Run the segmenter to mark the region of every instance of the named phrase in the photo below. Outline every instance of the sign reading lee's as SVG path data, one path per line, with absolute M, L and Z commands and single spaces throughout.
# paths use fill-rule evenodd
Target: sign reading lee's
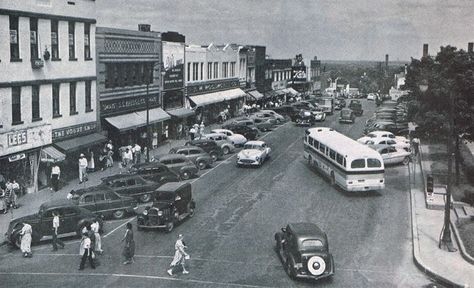
M 69 138 L 92 133 L 96 131 L 97 127 L 97 123 L 95 122 L 88 122 L 90 123 L 85 123 L 73 126 L 66 127 L 57 129 L 53 129 L 52 134 L 52 139 L 53 141 L 57 141 Z
M 28 143 L 27 130 L 19 130 L 21 131 L 16 131 L 7 135 L 8 147 L 11 147 L 20 145 Z

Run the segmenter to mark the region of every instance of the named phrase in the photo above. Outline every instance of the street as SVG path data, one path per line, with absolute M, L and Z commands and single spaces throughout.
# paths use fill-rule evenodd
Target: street
M 328 234 L 329 248 L 335 259 L 335 274 L 332 279 L 320 281 L 317 285 L 332 287 L 421 287 L 432 282 L 413 264 L 410 210 L 410 199 L 407 166 L 390 166 L 385 169 L 386 188 L 382 191 L 359 193 L 348 193 L 332 187 L 329 182 L 307 166 L 304 160 L 302 138 L 306 128 L 294 126 L 290 121 L 262 137 L 272 149 L 271 158 L 260 168 L 237 168 L 235 154 L 215 164 L 213 170 L 205 170 L 200 178 L 192 179 L 193 195 L 197 205 L 194 217 L 185 221 L 168 234 L 162 231 L 136 231 L 136 217 L 108 222 L 102 243 L 105 255 L 99 256 L 100 265 L 94 271 L 88 267 L 83 271 L 79 271 L 79 242 L 78 238 L 66 240 L 66 249 L 51 253 L 51 245 L 44 243 L 33 247 L 33 258 L 25 260 L 17 249 L 9 252 L 2 251 L 0 261 L 0 279 L 3 287 L 244 287 L 303 287 L 316 285 L 310 281 L 293 281 L 287 275 L 274 250 L 274 233 L 288 223 L 305 221 L 315 223 Z M 375 109 L 375 103 L 363 100 L 364 115 L 357 118 L 355 124 L 338 124 L 338 110 L 319 126 L 329 126 L 353 138 L 361 137 L 366 120 Z M 187 262 L 190 274 L 169 277 L 166 271 L 174 253 L 174 243 L 178 234 L 183 234 L 191 259 Z M 121 240 L 124 234 L 126 221 L 133 223 L 136 246 L 135 264 L 123 265 Z

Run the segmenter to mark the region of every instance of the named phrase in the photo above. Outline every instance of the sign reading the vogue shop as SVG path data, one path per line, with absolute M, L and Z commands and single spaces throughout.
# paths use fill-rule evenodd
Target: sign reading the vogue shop
M 77 125 L 61 128 L 52 130 L 52 138 L 53 142 L 69 138 L 91 133 L 96 131 L 97 127 L 97 123 L 95 122 L 90 122 L 88 123 L 84 123 Z
M 187 93 L 189 96 L 194 95 L 213 92 L 230 89 L 233 88 L 238 88 L 240 87 L 240 83 L 238 78 L 234 78 L 236 79 L 223 80 L 211 81 L 209 82 L 190 85 L 187 86 Z
M 163 85 L 165 90 L 180 88 L 184 87 L 184 43 L 179 43 L 162 41 L 163 51 L 163 56 L 164 74 Z
M 101 115 L 105 116 L 118 113 L 119 112 L 122 114 L 129 111 L 133 111 L 146 108 L 146 94 L 145 96 L 133 97 L 121 99 L 105 100 L 100 100 L 100 107 Z M 160 104 L 159 101 L 159 94 L 149 94 L 149 104 L 151 108 L 156 106 Z

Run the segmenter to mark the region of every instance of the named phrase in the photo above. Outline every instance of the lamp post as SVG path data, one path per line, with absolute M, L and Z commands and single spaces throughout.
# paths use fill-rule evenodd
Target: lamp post
M 151 71 L 148 71 L 146 78 L 147 78 L 146 81 L 146 162 L 149 162 L 150 160 L 150 151 L 151 147 L 150 142 L 151 136 L 150 138 L 149 115 L 149 87 L 151 75 Z

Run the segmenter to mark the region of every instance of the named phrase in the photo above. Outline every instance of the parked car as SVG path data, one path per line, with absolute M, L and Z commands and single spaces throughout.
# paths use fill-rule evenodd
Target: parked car
M 315 121 L 319 121 L 321 122 L 325 120 L 326 118 L 326 112 L 324 112 L 322 108 L 318 107 L 314 109 L 311 112 L 315 120 Z
M 208 133 L 210 134 L 205 134 L 202 136 L 206 139 L 207 139 L 215 141 L 220 148 L 224 155 L 226 155 L 230 153 L 234 153 L 235 147 L 230 139 L 228 139 L 227 135 L 220 133 Z
M 105 217 L 111 217 L 115 219 L 120 219 L 129 214 L 134 214 L 138 206 L 137 202 L 134 198 L 125 196 L 120 196 L 109 187 L 104 185 L 99 185 L 92 187 L 70 191 L 67 198 L 80 207 L 89 210 L 97 215 Z
M 368 94 L 366 99 L 368 100 L 375 101 L 376 97 L 377 96 L 373 93 L 370 93 Z
M 367 135 L 357 139 L 357 141 L 363 144 L 365 144 L 370 140 L 377 138 L 390 139 L 392 139 L 409 144 L 410 144 L 410 141 L 405 137 L 401 136 L 397 136 L 390 132 L 386 131 L 374 131 L 367 134 Z
M 379 147 L 382 145 L 389 145 L 395 147 L 402 148 L 400 149 L 405 149 L 406 151 L 410 151 L 410 143 L 408 143 L 401 141 L 397 141 L 396 139 L 378 138 L 374 138 L 372 139 L 367 141 L 366 144 L 372 147 Z
M 361 100 L 351 100 L 349 106 L 347 107 L 354 111 L 353 112 L 356 116 L 360 116 L 363 115 L 363 111 L 361 102 L 359 101 Z
M 53 211 L 57 212 L 61 220 L 61 224 L 58 232 L 58 236 L 62 236 L 73 233 L 81 237 L 81 232 L 84 227 L 92 223 L 98 217 L 92 212 L 78 206 L 69 200 L 65 199 L 60 200 L 51 201 L 41 204 L 37 213 L 13 219 L 10 222 L 6 234 L 7 240 L 13 245 L 19 248 L 20 246 L 20 233 L 24 222 L 32 226 L 32 243 L 38 243 L 45 236 L 52 236 L 52 231 Z M 102 230 L 103 222 L 99 217 L 100 230 Z
M 339 122 L 342 123 L 354 123 L 355 121 L 355 117 L 354 113 L 351 109 L 345 108 L 344 108 L 340 111 Z
M 228 129 L 214 129 L 210 131 L 213 133 L 219 133 L 227 135 L 228 139 L 231 141 L 234 146 L 241 146 L 247 142 L 247 138 L 243 135 L 238 133 L 236 133 Z
M 301 110 L 292 120 L 296 125 L 301 126 L 309 126 L 314 125 L 314 124 L 316 121 L 314 116 L 311 111 L 305 110 Z
M 231 124 L 237 125 L 241 125 L 250 127 L 254 127 L 257 128 L 253 120 L 249 118 L 245 117 L 241 118 L 234 119 L 231 123 Z
M 169 154 L 180 154 L 184 156 L 190 160 L 201 170 L 211 166 L 212 162 L 213 162 L 211 156 L 202 149 L 198 147 L 194 146 L 179 146 L 173 148 L 169 150 Z
M 390 164 L 398 164 L 402 163 L 406 166 L 411 160 L 411 153 L 401 148 L 395 147 L 388 145 L 384 145 L 377 148 L 376 149 L 377 153 L 378 151 L 382 157 L 383 161 L 385 165 Z
M 151 181 L 145 179 L 139 175 L 135 174 L 118 174 L 108 177 L 102 178 L 102 184 L 98 185 L 104 185 L 108 187 L 116 193 L 122 196 L 127 196 L 132 197 L 144 203 L 148 202 L 152 200 L 155 189 L 167 182 L 167 180 L 161 181 Z
M 251 116 L 255 126 L 261 131 L 270 131 L 276 124 L 276 122 L 269 120 L 270 119 L 255 118 Z M 275 124 L 273 124 L 274 122 Z
M 210 155 L 213 160 L 213 162 L 218 161 L 216 160 L 221 159 L 224 154 L 222 149 L 214 140 L 208 139 L 194 139 L 194 140 L 186 142 L 185 145 L 188 146 L 196 146 L 201 148 Z
M 158 228 L 162 229 L 166 229 L 167 232 L 171 232 L 176 224 L 188 217 L 193 217 L 195 210 L 196 204 L 192 196 L 192 187 L 190 183 L 186 182 L 171 182 L 164 185 L 158 189 L 152 206 L 146 208 L 137 218 L 137 229 L 154 229 Z
M 272 110 L 277 113 L 283 116 L 285 116 L 291 119 L 299 113 L 299 109 L 296 108 L 296 107 L 289 105 L 284 105 L 277 107 L 273 107 Z
M 276 242 L 275 249 L 287 273 L 292 279 L 301 278 L 312 279 L 317 280 L 334 275 L 335 270 L 333 257 L 329 251 L 327 235 L 316 225 L 312 223 L 294 223 L 288 224 L 285 228 L 281 228 L 281 232 L 277 232 L 274 237 Z
M 182 179 L 186 180 L 191 178 L 196 177 L 199 170 L 194 163 L 183 155 L 179 154 L 161 154 L 163 155 L 158 155 L 153 158 L 153 161 L 156 161 L 165 165 L 171 170 L 178 174 Z
M 222 126 L 222 128 L 244 136 L 245 138 L 249 140 L 253 140 L 257 139 L 259 132 L 257 128 L 255 127 L 251 127 L 243 125 L 235 124 L 229 124 Z
M 278 122 L 275 116 L 274 117 L 271 113 L 261 111 L 254 113 L 249 116 L 253 119 L 259 119 L 266 120 L 273 125 L 277 125 L 278 123 Z
M 269 114 L 275 118 L 277 122 L 277 124 L 280 124 L 286 122 L 286 120 L 284 116 L 272 110 L 261 110 L 260 112 L 264 113 L 268 113 Z
M 131 174 L 137 174 L 148 180 L 165 183 L 166 182 L 176 182 L 181 181 L 181 177 L 165 165 L 160 163 L 151 161 L 146 163 L 139 163 L 132 165 L 128 172 Z
M 237 166 L 239 167 L 243 165 L 258 166 L 262 166 L 265 160 L 270 157 L 271 148 L 267 146 L 267 144 L 263 141 L 257 140 L 259 141 L 248 141 L 244 146 L 242 150 L 238 153 L 237 158 Z

